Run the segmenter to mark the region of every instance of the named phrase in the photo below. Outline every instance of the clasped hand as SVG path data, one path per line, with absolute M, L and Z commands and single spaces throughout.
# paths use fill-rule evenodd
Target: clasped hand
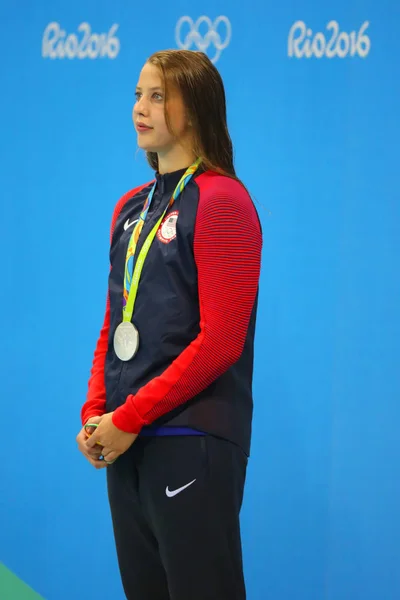
M 137 434 L 129 433 L 123 431 L 119 429 L 113 424 L 112 419 L 113 412 L 98 417 L 94 417 L 89 419 L 88 423 L 99 424 L 92 434 L 83 427 L 76 439 L 80 450 L 95 468 L 100 469 L 115 461 L 120 455 L 127 451 L 137 438 Z M 105 460 L 100 460 L 101 455 Z

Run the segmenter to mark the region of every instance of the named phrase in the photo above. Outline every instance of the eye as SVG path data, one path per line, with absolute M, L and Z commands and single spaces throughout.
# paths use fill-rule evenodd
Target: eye
M 162 101 L 163 100 L 163 96 L 159 93 L 155 92 L 153 95 L 154 99 L 158 101 Z
M 140 92 L 136 91 L 138 92 L 135 92 L 135 97 L 137 101 L 138 101 L 141 95 Z

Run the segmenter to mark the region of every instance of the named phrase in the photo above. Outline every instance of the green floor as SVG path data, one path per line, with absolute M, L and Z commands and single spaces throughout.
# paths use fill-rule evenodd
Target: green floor
M 0 600 L 44 600 L 40 595 L 35 592 L 1 563 L 0 564 Z

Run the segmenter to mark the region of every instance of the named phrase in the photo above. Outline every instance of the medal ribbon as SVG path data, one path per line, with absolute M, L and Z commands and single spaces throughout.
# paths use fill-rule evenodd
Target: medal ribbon
M 178 183 L 167 206 L 159 219 L 147 237 L 135 263 L 135 254 L 140 234 L 143 228 L 154 194 L 156 183 L 153 186 L 145 202 L 139 219 L 132 233 L 128 246 L 125 263 L 123 298 L 123 322 L 131 322 L 140 279 L 144 264 L 146 258 L 159 227 L 166 213 L 176 199 L 181 193 L 193 175 L 197 170 L 202 159 L 197 159 L 185 172 Z

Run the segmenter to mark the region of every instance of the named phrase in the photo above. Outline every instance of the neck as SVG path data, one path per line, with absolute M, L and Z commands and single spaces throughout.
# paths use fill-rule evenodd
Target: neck
M 162 174 L 176 171 L 190 166 L 196 159 L 195 155 L 181 146 L 176 145 L 168 150 L 158 153 L 158 170 L 160 174 Z

